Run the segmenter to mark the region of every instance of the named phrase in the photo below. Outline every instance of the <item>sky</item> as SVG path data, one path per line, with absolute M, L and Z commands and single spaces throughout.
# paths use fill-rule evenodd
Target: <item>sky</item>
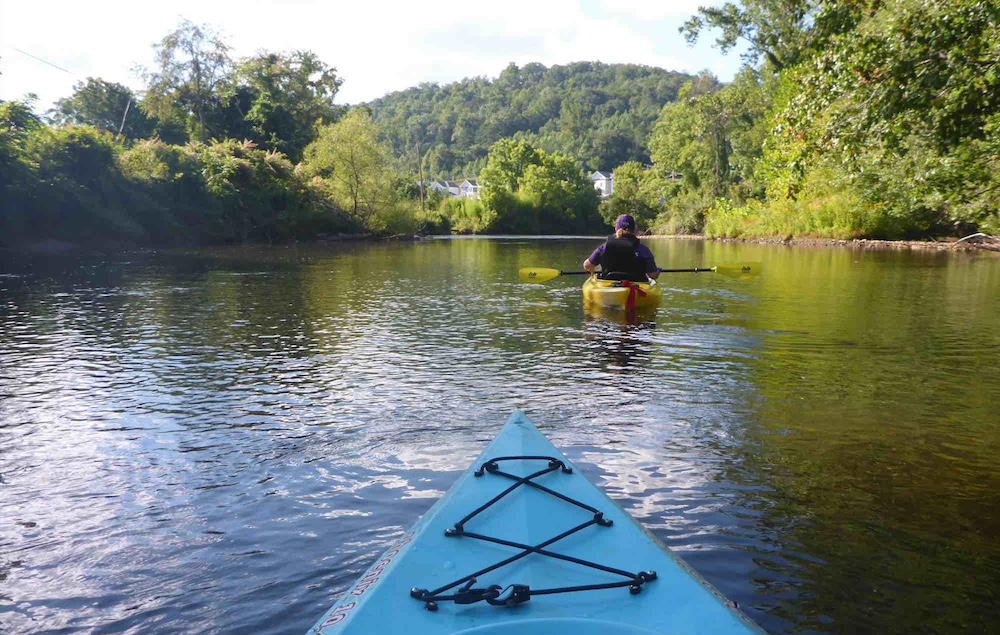
M 45 112 L 55 100 L 72 95 L 74 85 L 90 76 L 121 83 L 139 91 L 143 88 L 134 67 L 152 64 L 152 46 L 184 19 L 219 30 L 236 58 L 262 51 L 312 50 L 345 81 L 335 101 L 346 104 L 359 103 L 424 82 L 447 83 L 474 76 L 496 77 L 511 61 L 521 66 L 534 61 L 548 66 L 576 61 L 644 64 L 679 71 L 696 72 L 707 69 L 724 81 L 732 79 L 740 64 L 738 51 L 723 55 L 713 47 L 711 34 L 690 48 L 677 28 L 707 0 L 522 0 L 447 2 L 435 0 L 365 0 L 361 2 L 306 0 L 269 1 L 255 0 L 173 0 L 161 3 L 125 2 L 111 0 L 30 2 L 25 0 L 0 0 L 0 100 L 16 100 L 30 92 L 39 95 L 36 111 Z

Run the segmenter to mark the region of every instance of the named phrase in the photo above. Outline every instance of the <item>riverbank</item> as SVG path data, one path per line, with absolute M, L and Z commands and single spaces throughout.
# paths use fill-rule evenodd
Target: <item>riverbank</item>
M 991 236 L 940 239 L 936 241 L 854 239 L 792 238 L 714 238 L 698 234 L 688 235 L 677 235 L 655 234 L 642 237 L 643 239 L 702 240 L 726 243 L 763 244 L 777 244 L 793 246 L 837 246 L 861 250 L 917 250 L 940 251 L 988 251 L 1000 254 L 1000 239 Z
M 863 239 L 848 240 L 844 239 L 802 238 L 795 239 L 770 238 L 715 238 L 697 234 L 652 234 L 643 236 L 642 240 L 673 240 L 692 241 L 696 240 L 726 243 L 764 244 L 812 247 L 819 246 L 825 247 L 834 246 L 860 250 L 912 250 L 935 251 L 987 251 L 1000 254 L 1000 238 L 987 236 L 943 239 L 936 241 L 885 240 Z M 18 248 L 0 247 L 0 253 L 17 254 L 53 255 L 84 251 L 99 251 L 114 252 L 198 248 L 194 245 L 180 245 L 155 247 L 123 243 L 89 246 L 58 240 L 47 240 L 25 245 Z M 438 237 L 434 235 L 406 234 L 343 233 L 318 236 L 314 238 L 267 243 L 257 242 L 241 243 L 246 246 L 272 246 L 325 245 L 349 242 L 392 241 L 417 241 Z M 233 244 L 217 245 L 204 244 L 200 247 L 213 247 L 234 246 Z M 482 238 L 499 238 L 500 236 L 481 235 Z

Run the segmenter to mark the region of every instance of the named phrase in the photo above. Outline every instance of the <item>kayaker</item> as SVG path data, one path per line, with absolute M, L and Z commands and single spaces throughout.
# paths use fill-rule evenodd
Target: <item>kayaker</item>
M 616 219 L 615 233 L 607 238 L 605 243 L 597 247 L 583 264 L 583 268 L 588 272 L 593 273 L 599 264 L 601 268 L 601 277 L 605 279 L 625 279 L 638 282 L 644 282 L 648 279 L 656 279 L 660 274 L 650 249 L 643 245 L 635 234 L 635 220 L 631 215 L 623 214 Z

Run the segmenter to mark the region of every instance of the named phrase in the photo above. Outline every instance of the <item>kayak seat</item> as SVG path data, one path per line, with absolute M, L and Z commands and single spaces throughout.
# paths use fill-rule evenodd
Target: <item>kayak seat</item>
M 640 275 L 639 274 L 617 271 L 608 271 L 610 272 L 598 274 L 599 279 L 614 281 L 619 281 L 628 280 L 628 281 L 645 283 L 649 281 L 648 276 L 644 274 Z

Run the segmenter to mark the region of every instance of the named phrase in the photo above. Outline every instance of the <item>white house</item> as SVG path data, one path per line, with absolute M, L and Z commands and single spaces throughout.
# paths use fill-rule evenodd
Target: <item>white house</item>
M 608 198 L 613 192 L 613 174 L 609 172 L 595 171 L 590 175 L 590 179 L 601 198 Z
M 476 180 L 468 179 L 463 181 L 460 187 L 461 196 L 465 198 L 478 199 L 480 198 L 480 187 Z
M 458 196 L 460 193 L 460 188 L 458 184 L 454 182 L 444 181 L 435 181 L 426 181 L 425 188 L 425 192 L 436 192 L 442 196 Z
M 421 183 L 422 182 L 418 181 L 418 186 L 422 186 L 425 192 L 425 193 L 436 192 L 442 195 L 447 195 L 447 188 L 441 182 L 437 181 L 429 181 Z

